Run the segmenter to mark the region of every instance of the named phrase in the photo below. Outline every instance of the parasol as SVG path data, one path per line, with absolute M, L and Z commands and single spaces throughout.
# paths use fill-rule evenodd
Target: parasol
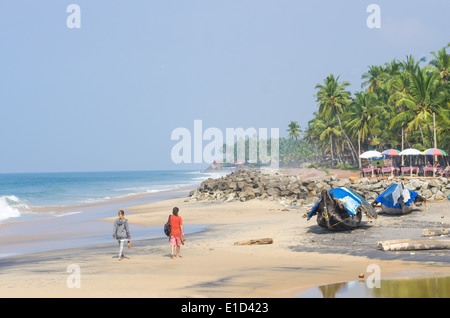
M 436 148 L 431 148 L 426 150 L 421 154 L 426 155 L 431 155 L 446 156 L 449 154 L 444 151 L 440 149 Z
M 416 149 L 412 148 L 407 148 L 409 149 L 406 149 L 400 152 L 399 155 L 418 155 L 422 154 L 422 152 Z
M 412 148 L 408 148 L 400 152 L 399 155 L 418 155 L 422 154 L 422 152 L 416 149 Z M 412 176 L 412 161 L 410 157 L 410 176 Z
M 362 158 L 367 159 L 378 157 L 378 158 L 383 156 L 382 155 L 380 152 L 376 151 L 367 151 L 363 153 L 358 157 Z
M 433 167 L 434 165 L 434 156 L 448 156 L 448 153 L 440 149 L 436 148 L 430 148 L 426 150 L 421 154 L 424 155 L 429 155 L 433 156 Z M 435 172 L 433 169 L 433 176 L 435 176 Z
M 380 154 L 387 156 L 398 156 L 400 152 L 400 151 L 396 149 L 388 149 L 384 151 Z

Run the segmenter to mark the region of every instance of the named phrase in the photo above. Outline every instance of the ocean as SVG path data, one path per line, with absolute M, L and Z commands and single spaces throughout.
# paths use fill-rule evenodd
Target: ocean
M 176 190 L 194 188 L 208 178 L 219 178 L 227 173 L 207 173 L 200 171 L 133 171 L 111 172 L 69 172 L 47 173 L 0 173 L 0 242 L 8 242 L 8 244 L 0 244 L 0 258 L 23 254 L 47 251 L 64 248 L 80 247 L 95 244 L 112 243 L 112 223 L 96 220 L 116 216 L 119 209 L 137 204 L 174 197 L 179 197 L 187 194 Z M 161 227 L 146 227 L 130 225 L 133 239 L 143 239 L 164 236 L 162 229 L 163 221 Z M 201 230 L 202 226 L 186 226 L 186 234 Z

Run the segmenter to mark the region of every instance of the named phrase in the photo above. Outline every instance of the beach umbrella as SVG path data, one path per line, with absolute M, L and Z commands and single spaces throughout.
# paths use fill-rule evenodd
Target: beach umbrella
M 388 149 L 382 152 L 382 155 L 387 156 L 391 156 L 391 157 L 395 156 L 399 156 L 400 151 L 396 149 L 391 149 L 393 148 L 389 149 Z M 391 175 L 393 175 L 393 171 L 391 169 Z
M 435 148 L 431 148 L 426 150 L 421 154 L 426 155 L 433 155 L 446 156 L 449 154 L 444 151 L 440 149 Z
M 380 154 L 387 156 L 398 156 L 400 152 L 400 151 L 396 149 L 388 149 L 384 151 Z
M 425 155 L 429 155 L 433 156 L 433 166 L 434 164 L 434 156 L 448 156 L 448 153 L 440 149 L 436 148 L 430 148 L 426 150 L 421 154 Z M 435 176 L 435 172 L 433 169 L 433 176 Z
M 382 155 L 380 152 L 376 151 L 367 151 L 363 153 L 358 157 L 366 159 L 374 158 L 378 158 L 383 156 Z
M 422 152 L 416 149 L 412 148 L 407 148 L 409 149 L 406 149 L 400 152 L 399 155 L 418 155 L 422 154 Z
M 399 155 L 410 155 L 410 156 L 414 155 L 418 155 L 422 154 L 422 152 L 416 149 L 412 148 L 408 148 L 400 152 Z M 410 157 L 410 176 L 412 176 L 412 162 Z
M 358 157 L 365 159 L 369 159 L 369 160 L 373 158 L 378 158 L 382 157 L 382 154 L 380 152 L 376 151 L 367 151 L 363 153 Z M 373 170 L 372 172 L 372 177 L 373 175 Z

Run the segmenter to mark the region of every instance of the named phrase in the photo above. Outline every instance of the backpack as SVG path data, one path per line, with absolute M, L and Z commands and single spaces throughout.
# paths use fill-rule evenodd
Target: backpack
M 168 236 L 172 235 L 171 234 L 170 216 L 169 214 L 169 218 L 168 220 L 164 226 L 164 233 Z

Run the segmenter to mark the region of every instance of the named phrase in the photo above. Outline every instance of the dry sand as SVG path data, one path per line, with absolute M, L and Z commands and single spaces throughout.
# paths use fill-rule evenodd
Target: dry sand
M 63 250 L 16 257 L 0 260 L 0 297 L 146 297 L 183 298 L 187 297 L 226 298 L 230 297 L 261 298 L 295 297 L 304 290 L 317 285 L 356 280 L 360 273 L 371 274 L 366 272 L 368 265 L 375 264 L 380 266 L 382 278 L 415 275 L 450 275 L 449 261 L 450 257 L 449 251 L 403 252 L 384 252 L 377 250 L 375 245 L 377 241 L 398 238 L 419 238 L 424 227 L 450 227 L 450 201 L 431 203 L 425 207 L 408 215 L 396 217 L 380 215 L 376 221 L 371 223 L 364 217 L 360 228 L 350 232 L 330 233 L 318 227 L 315 218 L 308 221 L 302 217 L 306 209 L 288 209 L 276 202 L 256 200 L 245 202 L 231 202 L 226 204 L 185 202 L 185 198 L 176 198 L 131 207 L 117 206 L 127 209 L 132 235 L 133 224 L 158 226 L 162 227 L 174 206 L 178 206 L 186 229 L 195 224 L 208 224 L 205 231 L 186 236 L 186 244 L 181 247 L 181 259 L 170 259 L 170 246 L 166 238 L 134 241 L 132 248 L 126 251 L 127 258 L 119 262 L 117 257 L 118 247 L 116 242 L 106 245 Z M 237 242 L 261 238 L 272 238 L 274 244 L 239 246 L 233 244 Z M 68 288 L 74 276 L 66 269 L 73 264 L 80 269 L 80 288 Z M 113 222 L 113 217 L 105 222 Z

